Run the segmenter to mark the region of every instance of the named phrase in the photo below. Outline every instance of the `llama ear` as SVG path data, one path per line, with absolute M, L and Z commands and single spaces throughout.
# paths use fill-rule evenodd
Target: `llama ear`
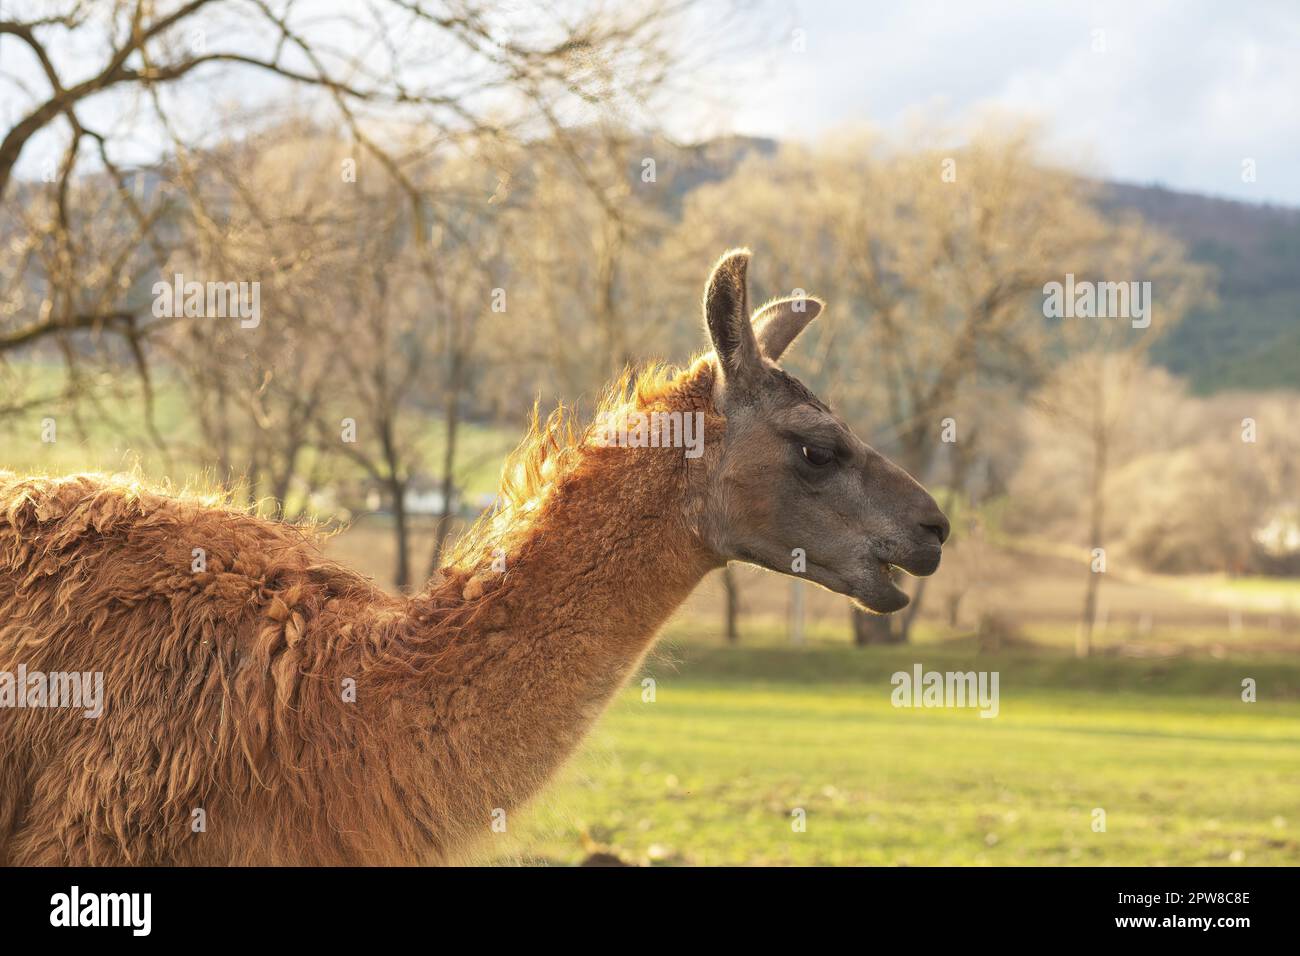
M 825 305 L 820 299 L 808 297 L 789 297 L 768 302 L 754 314 L 752 322 L 761 354 L 772 361 L 778 361 L 789 346 L 820 313 Z
M 734 383 L 762 367 L 758 344 L 749 317 L 747 287 L 747 267 L 751 251 L 742 248 L 728 251 L 717 262 L 706 287 L 703 304 L 706 323 L 724 380 Z

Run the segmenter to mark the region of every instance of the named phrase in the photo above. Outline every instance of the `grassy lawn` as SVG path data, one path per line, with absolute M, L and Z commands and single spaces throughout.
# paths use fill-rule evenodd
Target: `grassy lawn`
M 1300 579 L 1252 576 L 1233 578 L 1203 575 L 1164 579 L 1167 586 L 1176 587 L 1184 594 L 1208 602 L 1260 611 L 1293 614 L 1300 613 Z
M 1243 663 L 1189 658 L 1158 662 L 1105 658 L 1082 662 L 1045 652 L 982 656 L 941 648 L 721 648 L 669 641 L 644 667 L 657 683 L 654 703 L 642 703 L 639 679 L 622 694 L 561 778 L 485 850 L 498 863 L 575 863 L 594 850 L 610 850 L 629 862 L 670 864 L 1123 865 L 1235 863 L 1275 865 L 1300 864 L 1300 663 Z M 998 670 L 1001 715 L 985 720 L 974 710 L 893 708 L 889 675 L 919 662 L 928 670 Z M 1258 703 L 1240 701 L 1242 677 L 1258 681 Z M 806 832 L 793 832 L 792 810 L 806 810 Z M 1092 830 L 1094 807 L 1106 811 L 1105 833 Z

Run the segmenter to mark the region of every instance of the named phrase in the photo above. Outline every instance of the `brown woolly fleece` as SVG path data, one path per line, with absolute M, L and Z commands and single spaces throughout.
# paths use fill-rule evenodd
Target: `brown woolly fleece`
M 681 373 L 654 372 L 612 394 L 604 406 L 705 412 L 705 459 L 690 460 L 660 449 L 602 447 L 590 429 L 578 435 L 561 413 L 538 425 L 508 464 L 501 508 L 469 532 L 437 579 L 416 596 L 396 597 L 322 555 L 312 531 L 259 518 L 210 498 L 154 491 L 133 480 L 98 476 L 29 479 L 0 471 L 0 672 L 103 672 L 105 712 L 96 720 L 70 709 L 0 709 L 0 865 L 410 864 L 451 862 L 492 825 L 494 812 L 516 808 L 552 775 L 645 654 L 657 629 L 717 560 L 703 548 L 696 524 L 699 475 L 725 421 L 712 408 L 713 369 L 701 360 Z M 195 571 L 198 548 L 207 566 Z

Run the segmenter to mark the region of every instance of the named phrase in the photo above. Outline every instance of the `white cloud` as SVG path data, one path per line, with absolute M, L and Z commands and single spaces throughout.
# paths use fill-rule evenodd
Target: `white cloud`
M 1092 171 L 1117 178 L 1250 200 L 1300 203 L 1300 9 L 1291 3 L 1088 2 L 1041 4 L 993 0 L 970 3 L 919 2 L 875 7 L 843 0 L 805 4 L 792 18 L 807 33 L 807 52 L 795 53 L 787 43 L 756 55 L 746 66 L 763 78 L 733 89 L 731 123 L 735 130 L 782 137 L 811 136 L 838 124 L 870 122 L 893 128 L 919 106 L 946 120 L 958 122 L 992 106 L 1045 119 L 1058 152 L 1090 158 Z M 1257 160 L 1258 182 L 1241 182 L 1241 162 L 1246 158 Z M 1103 31 L 1104 51 L 1094 51 L 1094 30 Z

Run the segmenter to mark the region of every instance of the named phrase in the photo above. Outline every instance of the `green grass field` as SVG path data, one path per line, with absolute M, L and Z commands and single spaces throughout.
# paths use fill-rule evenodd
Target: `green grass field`
M 612 852 L 628 862 L 665 864 L 1090 865 L 1298 864 L 1300 856 L 1300 662 L 1243 663 L 1190 658 L 1156 662 L 1109 657 L 1084 661 L 1042 652 L 980 656 L 945 648 L 724 648 L 670 640 L 644 666 L 656 682 L 654 703 L 643 703 L 639 678 L 622 694 L 561 777 L 484 850 L 497 863 L 576 863 L 595 850 Z M 928 670 L 998 670 L 1001 714 L 989 720 L 974 710 L 893 708 L 889 675 L 919 662 Z M 1241 701 L 1241 680 L 1257 680 L 1258 702 Z M 1095 808 L 1105 810 L 1105 832 L 1093 831 Z M 796 808 L 806 812 L 806 831 L 792 828 Z

